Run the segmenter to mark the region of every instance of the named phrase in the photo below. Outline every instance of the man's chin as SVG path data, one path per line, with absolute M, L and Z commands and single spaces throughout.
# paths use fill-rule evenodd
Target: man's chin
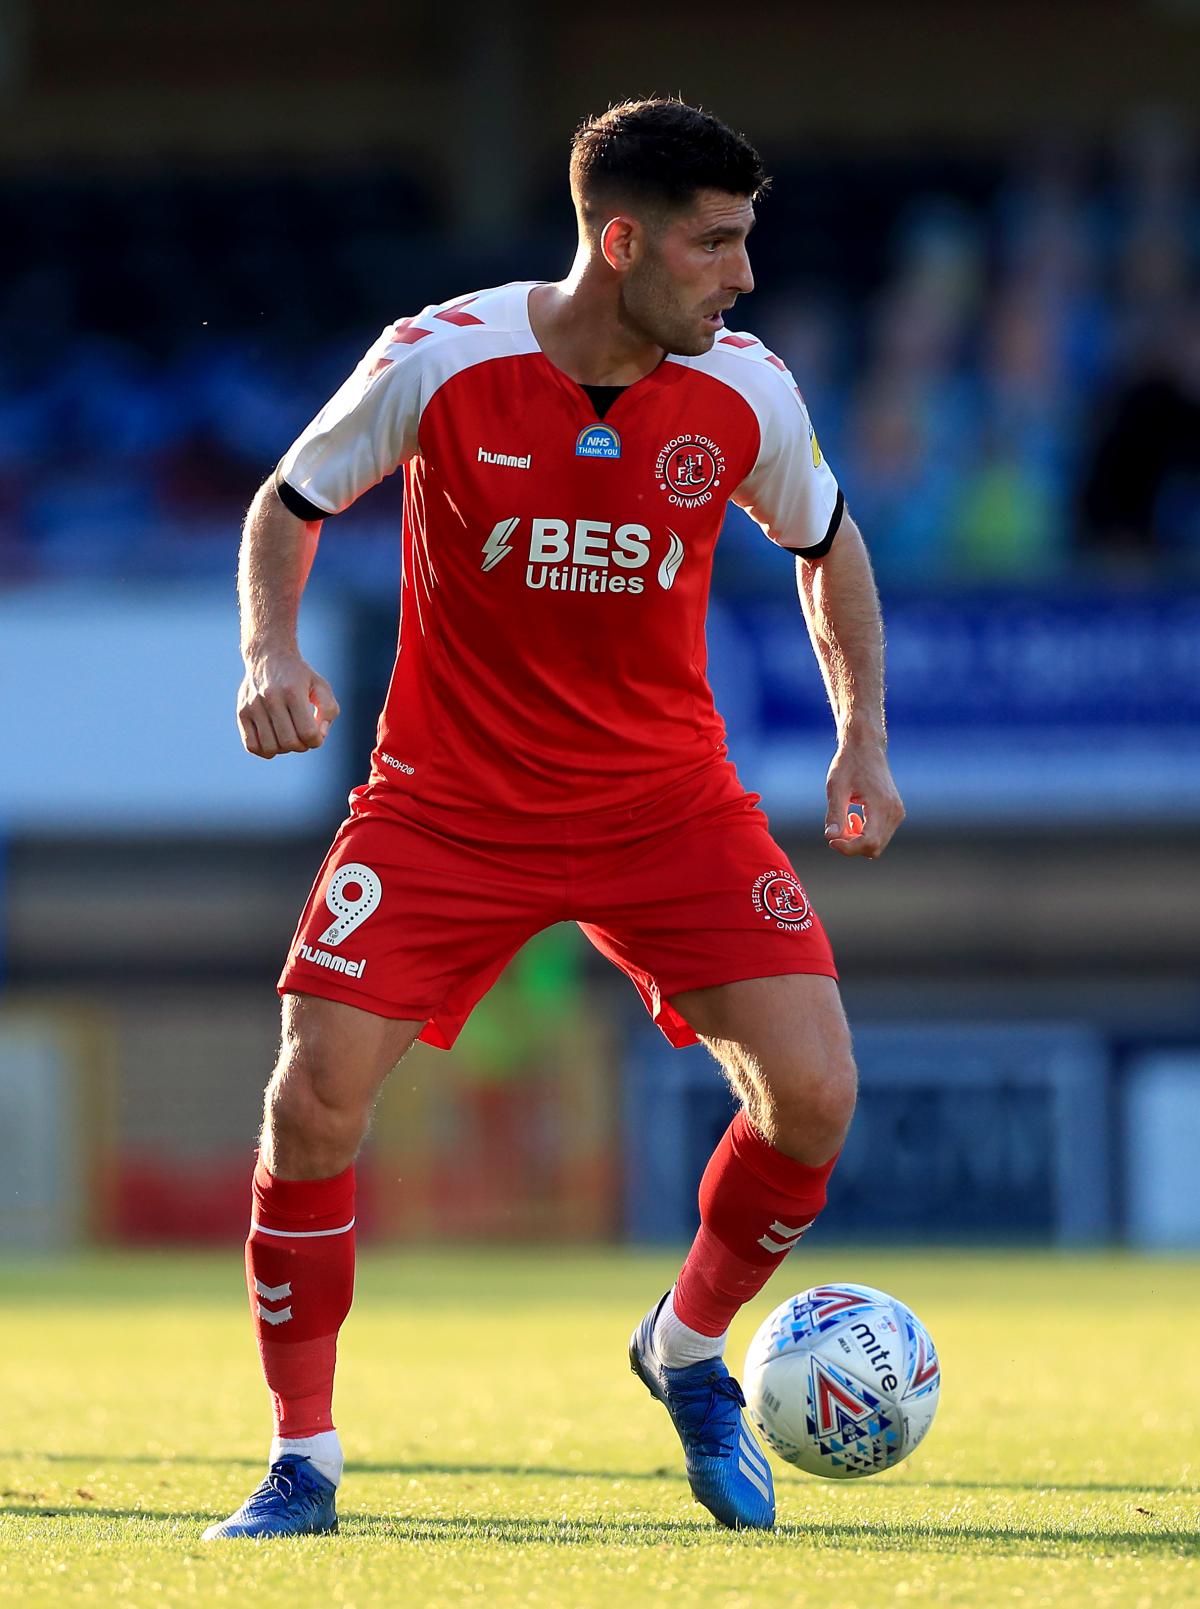
M 685 336 L 674 337 L 670 343 L 666 344 L 666 350 L 673 355 L 686 356 L 698 356 L 706 354 L 711 350 L 720 331 L 715 328 L 707 327 L 702 330 Z

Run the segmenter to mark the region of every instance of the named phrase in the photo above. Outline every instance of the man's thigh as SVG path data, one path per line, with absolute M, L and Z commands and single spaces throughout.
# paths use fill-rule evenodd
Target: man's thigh
M 423 1022 L 422 1037 L 446 1049 L 451 1045 L 471 1010 L 526 939 L 565 915 L 562 857 L 551 844 L 495 843 L 455 834 L 424 818 L 358 814 L 343 824 L 316 880 L 300 921 L 278 984 L 280 993 L 318 996 L 388 1019 Z
M 671 1006 L 698 1034 L 722 1066 L 759 1132 L 776 1148 L 806 1165 L 822 1165 L 840 1149 L 854 1110 L 857 1083 L 849 1032 L 835 980 L 815 975 L 786 975 L 744 980 L 672 996 Z
M 589 940 L 631 979 L 663 1033 L 675 1045 L 693 1044 L 700 1029 L 674 1007 L 673 1001 L 741 980 L 767 980 L 813 974 L 830 985 L 837 972 L 828 939 L 791 864 L 750 798 L 744 795 L 711 814 L 673 824 L 596 859 L 589 884 L 587 914 L 580 924 Z M 835 990 L 813 991 L 813 999 L 836 998 Z
M 280 1069 L 285 1079 L 291 1071 L 302 1072 L 316 1094 L 333 1105 L 368 1105 L 383 1081 L 415 1041 L 423 1026 L 423 1021 L 390 1018 L 334 1000 L 290 992 L 282 998 L 282 1039 Z
M 681 992 L 671 996 L 670 1005 L 695 1032 L 717 1052 L 721 1046 L 735 1046 L 765 1070 L 778 1065 L 817 1070 L 845 1064 L 851 1057 L 851 1036 L 835 979 L 815 974 L 794 974 L 741 980 L 717 986 Z

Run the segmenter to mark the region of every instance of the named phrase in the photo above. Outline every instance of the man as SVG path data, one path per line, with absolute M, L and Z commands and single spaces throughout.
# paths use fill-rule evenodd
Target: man
M 388 328 L 260 490 L 247 517 L 240 564 L 245 674 L 238 711 L 245 748 L 263 758 L 320 746 L 338 710 L 332 689 L 299 655 L 297 610 L 323 521 L 404 465 L 404 557 L 399 651 L 368 782 L 357 789 L 303 915 L 281 979 L 284 1042 L 267 1094 L 246 1261 L 250 1301 L 277 1426 L 265 1482 L 208 1537 L 331 1531 L 343 1457 L 331 1414 L 336 1335 L 352 1301 L 355 1159 L 379 1085 L 416 1038 L 449 1048 L 472 1008 L 527 937 L 569 918 L 631 979 L 671 1044 L 707 1043 L 743 1102 L 700 1184 L 701 1226 L 676 1284 L 634 1331 L 629 1361 L 680 1432 L 693 1493 L 726 1526 L 769 1527 L 775 1518 L 771 1474 L 721 1356 L 728 1327 L 817 1215 L 855 1103 L 855 1075 L 828 942 L 795 874 L 729 762 L 705 674 L 704 623 L 712 553 L 729 498 L 745 506 L 774 543 L 795 554 L 803 609 L 837 720 L 837 751 L 829 772 L 827 841 L 843 855 L 879 855 L 904 814 L 885 759 L 879 610 L 867 555 L 784 364 L 751 336 L 727 333 L 723 316 L 753 285 L 746 243 L 765 178 L 756 151 L 717 120 L 677 101 L 651 100 L 616 107 L 578 130 L 570 158 L 579 252 L 565 281 L 501 287 L 438 306 Z

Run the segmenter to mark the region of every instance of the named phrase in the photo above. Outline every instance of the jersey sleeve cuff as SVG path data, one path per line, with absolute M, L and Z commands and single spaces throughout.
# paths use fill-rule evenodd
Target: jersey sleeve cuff
M 280 500 L 286 509 L 297 518 L 309 523 L 321 522 L 329 517 L 328 511 L 319 508 L 297 491 L 285 480 L 277 468 L 274 478 L 275 489 Z
M 824 556 L 829 552 L 840 526 L 844 512 L 845 504 L 844 495 L 839 487 L 835 503 L 825 535 L 819 543 L 806 548 L 789 548 L 785 550 L 796 556 L 808 560 L 815 560 Z

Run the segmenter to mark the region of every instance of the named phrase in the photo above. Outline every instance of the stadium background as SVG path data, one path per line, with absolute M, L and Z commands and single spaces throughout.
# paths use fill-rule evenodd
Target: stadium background
M 714 679 L 744 779 L 759 789 L 836 944 L 864 1071 L 863 1107 L 828 1218 L 839 1237 L 1200 1244 L 1193 1160 L 1200 1140 L 1200 215 L 1196 186 L 1200 5 L 1158 3 L 758 5 L 736 16 L 702 4 L 572 9 L 506 3 L 398 8 L 363 0 L 170 7 L 6 0 L 0 13 L 0 679 L 7 728 L 0 765 L 0 1242 L 239 1240 L 257 1109 L 277 1030 L 272 981 L 304 893 L 366 755 L 394 640 L 400 486 L 390 482 L 326 528 L 302 622 L 304 652 L 336 685 L 345 714 L 322 753 L 263 764 L 241 753 L 232 712 L 239 669 L 232 583 L 239 519 L 255 487 L 385 321 L 481 284 L 562 273 L 571 255 L 564 147 L 579 117 L 629 93 L 680 92 L 748 131 L 777 179 L 752 243 L 759 289 L 738 315 L 791 365 L 876 562 L 889 626 L 893 762 L 911 817 L 879 866 L 836 860 L 820 842 L 830 727 L 785 560 L 735 513 L 719 548 L 711 637 Z M 364 1229 L 380 1239 L 680 1240 L 689 1232 L 696 1172 L 729 1106 L 702 1053 L 668 1053 L 623 981 L 563 928 L 528 949 L 478 1014 L 455 1056 L 414 1052 L 385 1093 L 364 1173 Z

